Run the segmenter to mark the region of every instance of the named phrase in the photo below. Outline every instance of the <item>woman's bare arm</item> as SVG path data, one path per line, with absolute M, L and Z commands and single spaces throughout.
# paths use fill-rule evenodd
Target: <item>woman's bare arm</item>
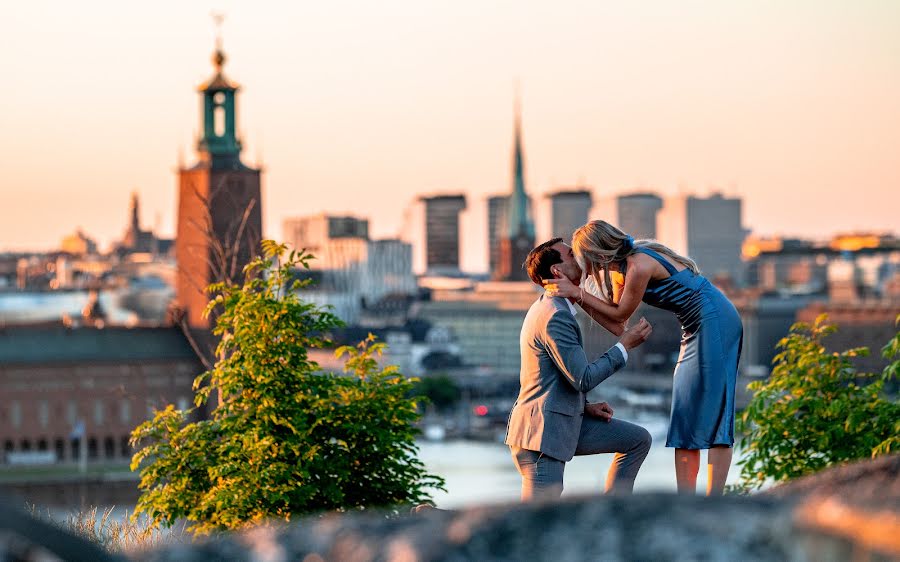
M 575 298 L 577 303 L 597 322 L 613 334 L 620 335 L 624 329 L 624 325 L 640 304 L 649 281 L 653 272 L 653 264 L 645 264 L 642 260 L 632 259 L 629 265 L 629 270 L 623 286 L 620 291 L 614 291 L 614 298 L 618 296 L 618 302 L 609 303 L 592 294 L 585 291 L 574 285 L 566 279 L 551 279 L 548 284 L 554 286 L 556 295 Z

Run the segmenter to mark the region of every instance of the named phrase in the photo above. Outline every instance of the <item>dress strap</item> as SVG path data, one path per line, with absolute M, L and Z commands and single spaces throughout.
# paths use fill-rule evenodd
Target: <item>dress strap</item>
M 635 249 L 636 252 L 644 253 L 655 259 L 657 261 L 662 265 L 663 265 L 670 275 L 674 275 L 678 273 L 678 271 L 670 262 L 655 251 L 651 249 L 638 246 Z

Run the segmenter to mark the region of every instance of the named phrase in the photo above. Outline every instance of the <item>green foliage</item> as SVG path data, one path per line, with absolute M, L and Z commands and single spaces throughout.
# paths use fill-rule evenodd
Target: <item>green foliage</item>
M 788 335 L 779 342 L 780 353 L 774 359 L 774 369 L 768 380 L 752 382 L 748 387 L 756 393 L 737 422 L 738 430 L 744 434 L 743 444 L 747 452 L 742 460 L 742 486 L 756 489 L 769 480 L 780 481 L 812 473 L 836 463 L 877 456 L 897 449 L 900 432 L 900 402 L 883 397 L 883 384 L 900 374 L 900 360 L 896 360 L 880 374 L 858 373 L 851 362 L 853 357 L 868 354 L 867 348 L 857 348 L 838 353 L 828 353 L 821 341 L 837 328 L 827 323 L 827 317 L 821 314 L 812 325 L 801 323 L 795 324 Z M 888 360 L 900 357 L 900 333 L 882 351 Z
M 417 382 L 411 391 L 414 396 L 420 396 L 424 397 L 439 410 L 445 410 L 457 404 L 461 397 L 461 390 L 455 381 L 446 375 L 439 375 L 431 377 L 426 377 Z
M 283 519 L 319 511 L 390 507 L 425 501 L 428 489 L 442 489 L 443 480 L 427 473 L 416 455 L 414 423 L 418 417 L 415 400 L 406 396 L 413 383 L 392 367 L 380 369 L 375 359 L 386 347 L 370 337 L 356 347 L 341 347 L 336 355 L 346 357 L 347 376 L 321 372 L 306 350 L 330 344 L 322 334 L 341 324 L 339 319 L 327 310 L 301 300 L 296 291 L 310 282 L 295 280 L 295 267 L 308 265 L 310 254 L 290 252 L 283 246 L 267 240 L 263 244 L 264 256 L 247 265 L 243 286 L 220 283 L 209 287 L 214 296 L 206 311 L 218 313 L 214 332 L 221 337 L 214 368 L 195 379 L 196 406 L 213 405 L 207 421 L 189 422 L 191 411 L 178 411 L 170 405 L 133 431 L 132 444 L 146 444 L 133 456 L 132 470 L 140 469 L 140 497 L 136 510 L 150 516 L 155 523 L 168 526 L 186 518 L 193 533 L 237 528 L 271 519 Z

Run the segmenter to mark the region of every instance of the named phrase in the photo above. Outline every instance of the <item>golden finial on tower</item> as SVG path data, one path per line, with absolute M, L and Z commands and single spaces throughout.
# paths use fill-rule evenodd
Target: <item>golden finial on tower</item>
M 213 57 L 213 62 L 217 69 L 217 70 L 221 71 L 226 59 L 222 45 L 222 27 L 225 17 L 224 13 L 216 12 L 211 12 L 211 16 L 215 27 L 215 51 Z

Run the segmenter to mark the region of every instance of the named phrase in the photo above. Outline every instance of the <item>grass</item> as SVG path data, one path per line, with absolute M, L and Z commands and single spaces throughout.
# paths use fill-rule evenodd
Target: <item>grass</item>
M 96 507 L 71 512 L 61 521 L 48 510 L 42 514 L 32 503 L 26 506 L 30 514 L 36 518 L 49 522 L 66 531 L 91 542 L 111 553 L 132 553 L 183 541 L 188 535 L 183 528 L 161 529 L 153 525 L 149 517 L 143 515 L 135 517 L 127 511 L 121 519 L 115 516 L 115 507 L 108 507 L 101 511 Z

